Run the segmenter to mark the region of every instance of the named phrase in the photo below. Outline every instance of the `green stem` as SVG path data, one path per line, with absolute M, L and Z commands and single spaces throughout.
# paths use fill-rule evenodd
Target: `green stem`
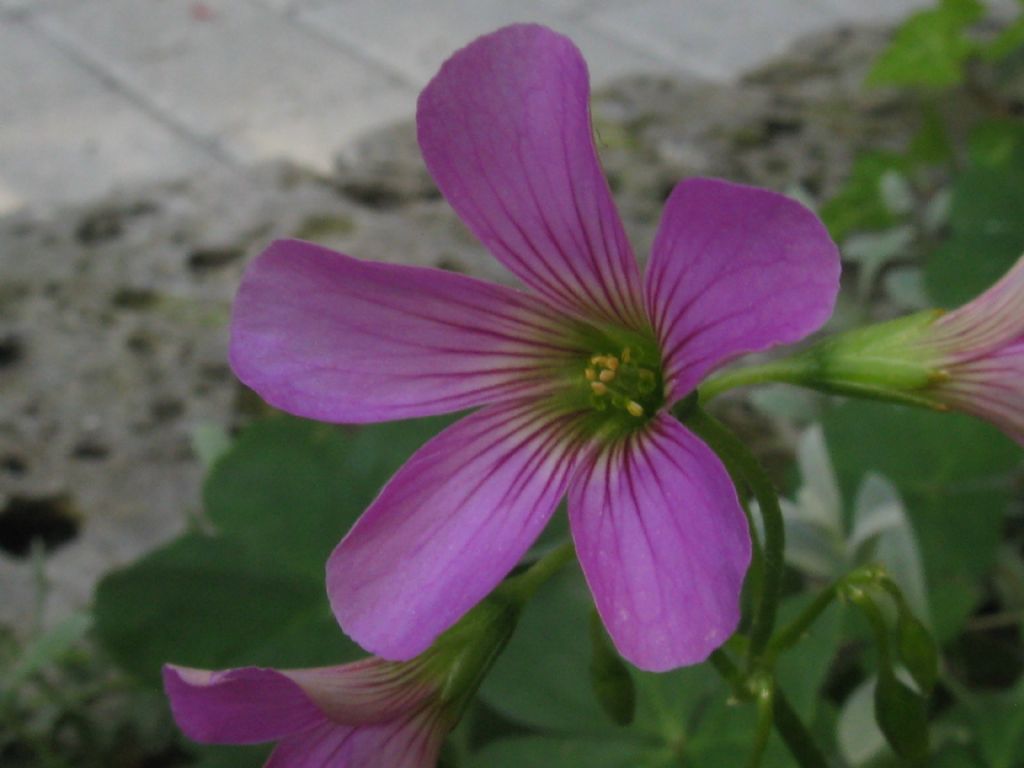
M 828 762 L 782 692 L 776 687 L 773 705 L 773 719 L 775 726 L 787 747 L 801 768 L 828 768 Z
M 504 593 L 524 603 L 528 601 L 542 585 L 563 567 L 574 559 L 575 553 L 573 544 L 570 540 L 546 553 L 524 572 L 508 579 L 499 587 Z
M 742 476 L 758 503 L 764 526 L 764 553 L 759 595 L 751 627 L 748 659 L 752 662 L 758 659 L 772 635 L 778 603 L 780 598 L 784 565 L 785 536 L 782 515 L 777 494 L 770 480 L 754 456 L 739 438 L 699 407 L 693 407 L 684 414 L 685 423 L 695 432 L 718 454 L 734 476 Z
M 759 768 L 761 764 L 772 731 L 774 704 L 773 700 L 776 690 L 771 680 L 764 680 L 759 687 L 756 698 L 756 703 L 758 711 L 758 720 L 754 746 L 747 764 L 749 768 Z
M 828 768 L 828 762 L 797 715 L 783 692 L 775 685 L 771 691 L 771 715 L 775 727 L 800 768 Z M 724 651 L 718 649 L 710 655 L 709 660 L 718 673 L 728 682 L 737 698 L 749 700 L 752 693 L 740 669 Z
M 765 655 L 767 659 L 773 660 L 783 651 L 797 644 L 810 627 L 831 604 L 837 596 L 840 588 L 846 581 L 845 577 L 834 582 L 816 596 L 814 600 L 792 621 L 773 637 L 766 650 Z
M 730 369 L 713 376 L 701 384 L 699 392 L 700 402 L 703 404 L 731 389 L 744 386 L 771 383 L 780 383 L 802 384 L 806 375 L 806 365 L 791 358 L 758 365 Z

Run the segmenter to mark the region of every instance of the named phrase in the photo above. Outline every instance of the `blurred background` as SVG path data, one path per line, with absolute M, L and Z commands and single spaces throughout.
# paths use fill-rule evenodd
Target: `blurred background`
M 324 664 L 354 657 L 330 620 L 320 578 L 324 557 L 395 467 L 444 421 L 349 432 L 275 416 L 235 380 L 226 362 L 226 322 L 242 268 L 272 237 L 301 236 L 364 258 L 435 266 L 508 282 L 441 200 L 420 160 L 412 126 L 417 94 L 447 56 L 476 36 L 513 21 L 538 21 L 571 36 L 589 62 L 599 151 L 638 254 L 643 258 L 665 196 L 680 177 L 713 175 L 787 192 L 817 209 L 844 252 L 844 288 L 832 331 L 934 305 L 955 307 L 994 281 L 1024 249 L 1024 21 L 1015 0 L 516 0 L 0 0 L 0 766 L 149 766 L 259 764 L 258 752 L 197 750 L 175 734 L 155 678 L 164 659 L 199 666 Z M 793 499 L 810 479 L 796 461 L 801 446 L 832 461 L 850 532 L 863 480 L 880 474 L 901 511 L 893 536 L 904 543 L 898 564 L 944 651 L 945 679 L 933 708 L 933 742 L 962 759 L 948 766 L 1017 766 L 1024 748 L 1021 626 L 1024 612 L 1019 450 L 986 425 L 772 389 L 723 398 L 718 413 L 749 440 Z M 581 619 L 557 639 L 538 617 L 511 653 L 446 759 L 453 765 L 505 765 L 501 738 L 553 727 L 573 735 L 599 727 L 587 685 L 584 595 L 570 582 L 540 610 Z M 810 670 L 792 682 L 840 765 L 887 765 L 893 759 L 870 716 L 866 631 L 845 615 L 833 617 Z M 803 568 L 797 552 L 790 577 L 794 601 L 833 575 Z M 696 765 L 740 764 L 696 736 L 684 758 Z M 573 692 L 557 712 L 543 709 L 545 668 Z M 701 724 L 697 698 L 673 709 L 702 735 L 727 726 Z M 564 655 L 539 661 L 533 631 Z M 657 764 L 629 750 L 621 765 Z M 750 735 L 738 723 L 732 750 Z M 990 734 L 982 723 L 1012 723 Z M 533 694 L 513 690 L 534 678 Z

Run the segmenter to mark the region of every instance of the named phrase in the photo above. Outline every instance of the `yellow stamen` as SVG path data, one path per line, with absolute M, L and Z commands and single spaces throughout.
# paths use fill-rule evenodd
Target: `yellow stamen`
M 631 358 L 631 352 L 628 347 L 623 350 L 621 355 L 621 359 L 622 363 L 629 363 Z
M 635 401 L 631 400 L 626 403 L 626 408 L 630 415 L 638 418 L 644 415 L 644 410 L 642 406 Z
M 599 396 L 603 395 L 607 393 L 608 389 L 605 384 L 599 381 L 595 381 L 590 384 L 592 390 L 595 394 Z
M 596 354 L 590 358 L 590 363 L 593 365 L 602 363 L 603 359 L 604 359 L 602 355 Z
M 606 383 L 610 382 L 615 379 L 616 374 L 614 369 L 604 369 L 599 375 L 600 381 Z
M 607 356 L 604 362 L 605 366 L 612 371 L 616 371 L 620 365 L 619 359 L 614 356 Z
M 594 381 L 597 376 L 595 369 L 591 368 L 587 368 L 584 373 L 585 377 L 588 381 Z

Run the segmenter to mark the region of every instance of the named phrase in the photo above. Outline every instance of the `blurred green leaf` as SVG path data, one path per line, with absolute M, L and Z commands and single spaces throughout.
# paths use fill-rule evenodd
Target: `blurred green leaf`
M 929 590 L 933 627 L 939 640 L 947 640 L 957 632 L 979 597 L 981 580 L 993 564 L 1004 514 L 1011 497 L 1009 474 L 1020 464 L 1019 448 L 988 425 L 961 415 L 941 414 L 864 402 L 847 401 L 831 409 L 823 421 L 828 443 L 833 449 L 832 457 L 846 498 L 852 498 L 865 473 L 874 470 L 887 476 L 899 489 L 919 540 Z
M 614 760 L 627 760 L 623 765 L 649 765 L 678 764 L 680 749 L 689 757 L 698 754 L 689 737 L 699 729 L 700 715 L 712 701 L 728 699 L 728 691 L 707 664 L 660 674 L 632 670 L 637 700 L 634 724 L 610 730 L 607 717 L 592 691 L 588 653 L 592 602 L 581 572 L 574 566 L 555 577 L 535 596 L 525 610 L 516 633 L 483 684 L 480 697 L 509 720 L 546 732 L 552 739 L 510 739 L 491 746 L 483 753 L 488 761 L 479 765 L 573 765 L 586 763 L 558 762 L 590 758 L 593 740 L 606 740 L 609 753 L 593 765 L 619 765 Z M 545 747 L 554 757 L 528 759 L 522 756 Z M 751 744 L 753 730 L 743 733 L 744 745 Z
M 636 690 L 628 667 L 618 654 L 609 637 L 598 614 L 595 610 L 591 615 L 590 627 L 591 643 L 591 662 L 590 666 L 591 680 L 595 696 L 604 711 L 616 725 L 625 726 L 634 721 L 636 707 Z
M 97 590 L 95 613 L 99 637 L 121 666 L 148 684 L 158 685 L 161 664 L 168 662 L 206 668 L 259 664 L 285 667 L 336 664 L 364 654 L 341 633 L 328 607 L 322 569 L 329 553 L 396 468 L 445 421 L 436 419 L 369 427 L 356 431 L 285 417 L 273 417 L 250 426 L 216 464 L 205 485 L 206 512 L 217 528 L 216 535 L 188 534 L 131 565 L 107 576 Z
M 670 755 L 652 754 L 644 745 L 634 742 L 601 739 L 559 736 L 532 736 L 521 738 L 505 739 L 493 742 L 476 754 L 470 763 L 470 768 L 523 768 L 527 766 L 548 766 L 552 768 L 668 768 L 679 763 Z
M 60 661 L 84 636 L 92 624 L 91 616 L 84 613 L 74 613 L 27 645 L 22 651 L 6 675 L 0 690 L 6 693 L 12 691 L 38 672 L 47 667 Z
M 979 127 L 972 136 L 969 167 L 954 180 L 950 219 L 950 238 L 929 258 L 925 273 L 926 286 L 933 299 L 943 306 L 951 307 L 964 303 L 982 292 L 999 279 L 1024 252 L 1024 152 L 1024 126 L 1017 122 L 992 122 Z
M 895 752 L 902 757 L 909 760 L 919 760 L 928 755 L 928 724 L 925 700 L 896 677 L 892 669 L 883 667 L 879 672 L 874 694 L 875 710 L 878 725 Z
M 822 206 L 820 213 L 833 238 L 839 242 L 855 231 L 870 231 L 888 228 L 897 223 L 898 218 L 888 206 L 882 193 L 883 178 L 888 174 L 905 172 L 908 164 L 903 156 L 893 152 L 873 151 L 861 154 L 856 157 L 848 178 L 838 193 Z
M 985 45 L 981 50 L 982 57 L 989 61 L 998 61 L 1007 57 L 1024 47 L 1024 11 L 1010 24 L 993 40 Z
M 205 422 L 197 425 L 192 429 L 190 434 L 192 449 L 204 468 L 209 469 L 220 458 L 227 453 L 231 446 L 231 438 L 226 429 L 220 424 Z
M 867 84 L 872 85 L 947 87 L 959 83 L 963 76 L 963 64 L 976 50 L 976 46 L 965 34 L 966 30 L 984 15 L 984 6 L 977 0 L 941 0 L 938 7 L 913 14 L 897 31 L 887 49 L 877 58 L 867 76 Z
M 933 639 L 925 626 L 914 616 L 905 610 L 901 610 L 897 624 L 897 646 L 901 660 L 921 690 L 926 696 L 930 694 L 938 677 L 938 650 Z
M 978 698 L 972 708 L 971 719 L 976 729 L 978 744 L 989 768 L 1017 768 L 1024 753 L 1024 683 L 1019 683 L 1016 688 L 1006 693 L 985 695 Z

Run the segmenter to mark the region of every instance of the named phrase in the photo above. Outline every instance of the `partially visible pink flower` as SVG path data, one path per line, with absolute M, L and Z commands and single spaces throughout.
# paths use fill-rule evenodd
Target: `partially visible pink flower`
M 189 738 L 202 743 L 239 744 L 278 742 L 265 768 L 433 768 L 447 733 L 455 726 L 485 675 L 513 633 L 522 604 L 513 593 L 485 600 L 446 633 L 426 652 L 405 663 L 372 658 L 340 666 L 291 670 L 248 667 L 215 672 L 170 665 L 163 667 L 164 685 L 176 723 Z
M 620 653 L 642 669 L 661 670 L 701 661 L 733 632 L 739 619 L 739 596 L 750 556 L 749 532 L 734 489 L 718 457 L 668 412 L 709 373 L 741 354 L 797 341 L 818 328 L 831 313 L 838 285 L 839 255 L 821 223 L 806 208 L 781 195 L 716 180 L 693 179 L 679 183 L 667 201 L 645 275 L 641 276 L 601 169 L 592 135 L 587 67 L 571 41 L 543 27 L 519 24 L 485 36 L 454 55 L 419 97 L 418 138 L 429 170 L 447 200 L 484 245 L 531 290 L 524 292 L 437 270 L 364 262 L 297 240 L 275 243 L 249 266 L 235 303 L 230 360 L 238 376 L 273 405 L 299 415 L 334 422 L 365 423 L 483 407 L 431 440 L 399 471 L 330 557 L 327 582 L 333 610 L 346 633 L 379 656 L 402 660 L 415 655 L 497 585 L 525 553 L 566 493 L 577 554 L 603 620 Z
M 176 722 L 187 736 L 200 743 L 245 744 L 278 741 L 266 768 L 370 768 L 429 768 L 435 765 L 444 737 L 452 724 L 439 706 L 435 687 L 406 672 L 399 663 L 370 659 L 343 666 L 287 671 L 251 667 L 215 672 L 172 666 L 164 667 L 164 683 Z
M 931 394 L 939 402 L 990 421 L 1018 442 L 1024 444 L 1024 256 L 1006 275 L 988 290 L 964 306 L 938 317 L 920 343 L 933 357 L 933 364 L 942 374 L 931 388 Z

